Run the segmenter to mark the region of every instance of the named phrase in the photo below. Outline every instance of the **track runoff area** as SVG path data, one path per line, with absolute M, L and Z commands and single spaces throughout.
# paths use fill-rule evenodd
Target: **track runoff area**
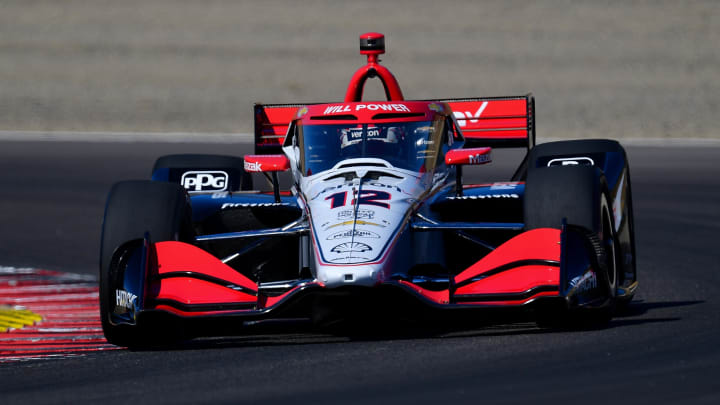
M 0 363 L 82 356 L 85 352 L 120 349 L 118 347 L 108 344 L 104 338 L 99 317 L 98 286 L 95 278 L 91 276 L 28 268 L 0 267 Z

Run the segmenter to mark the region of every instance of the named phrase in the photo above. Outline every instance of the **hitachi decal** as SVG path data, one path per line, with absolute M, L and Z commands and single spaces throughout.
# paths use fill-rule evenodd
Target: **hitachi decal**
M 343 113 L 349 113 L 349 112 L 365 110 L 376 111 L 403 112 L 412 112 L 406 105 L 402 104 L 393 103 L 391 104 L 358 104 L 353 107 L 349 105 L 340 105 L 328 106 L 323 113 L 325 115 Z
M 128 309 L 134 309 L 137 296 L 131 293 L 124 290 L 116 290 L 116 306 Z
M 486 199 L 518 199 L 521 197 L 517 194 L 514 193 L 510 194 L 502 194 L 480 195 L 472 195 L 454 196 L 450 196 L 446 199 L 453 200 L 466 200 L 471 199 L 469 200 Z

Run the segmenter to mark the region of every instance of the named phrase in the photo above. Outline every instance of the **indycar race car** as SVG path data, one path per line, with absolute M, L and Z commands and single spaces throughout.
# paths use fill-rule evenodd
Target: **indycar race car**
M 535 145 L 535 113 L 533 96 L 406 101 L 394 76 L 377 59 L 385 50 L 383 34 L 370 33 L 360 36 L 360 48 L 368 63 L 353 75 L 343 102 L 300 105 L 255 105 L 255 154 L 240 157 L 190 154 L 159 157 L 148 180 L 119 182 L 109 192 L 103 224 L 100 266 L 100 307 L 103 330 L 109 342 L 132 347 L 150 342 L 169 325 L 180 326 L 187 336 L 209 335 L 270 319 L 318 318 L 318 314 L 389 313 L 404 317 L 412 313 L 461 314 L 479 319 L 495 310 L 517 310 L 531 315 L 543 327 L 601 326 L 609 321 L 616 307 L 631 300 L 637 287 L 630 173 L 625 150 L 613 140 L 562 141 Z M 465 184 L 462 175 L 463 166 L 491 163 L 491 148 L 524 147 L 528 152 L 512 177 L 487 184 Z M 388 100 L 363 102 L 363 89 L 367 78 L 380 78 Z M 269 180 L 265 191 L 254 190 L 252 175 Z M 289 190 L 280 190 L 279 171 L 292 183 Z

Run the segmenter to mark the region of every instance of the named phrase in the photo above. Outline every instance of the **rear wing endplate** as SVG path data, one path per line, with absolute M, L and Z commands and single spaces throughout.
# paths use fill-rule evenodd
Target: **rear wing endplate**
M 290 124 L 296 116 L 298 109 L 308 104 L 264 104 L 256 103 L 254 107 L 254 128 L 255 154 L 273 154 L 282 153 L 282 145 L 287 131 Z
M 529 149 L 535 145 L 535 118 L 534 97 L 530 94 L 523 96 L 507 97 L 470 98 L 435 100 L 448 103 L 465 138 L 466 147 L 490 146 L 495 147 L 525 147 Z

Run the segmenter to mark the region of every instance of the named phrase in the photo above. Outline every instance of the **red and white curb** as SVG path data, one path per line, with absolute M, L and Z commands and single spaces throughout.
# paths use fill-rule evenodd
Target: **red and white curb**
M 45 359 L 76 357 L 94 351 L 119 349 L 119 347 L 108 344 L 103 335 L 99 314 L 98 285 L 92 276 L 29 268 L 0 267 L 0 363 Z

